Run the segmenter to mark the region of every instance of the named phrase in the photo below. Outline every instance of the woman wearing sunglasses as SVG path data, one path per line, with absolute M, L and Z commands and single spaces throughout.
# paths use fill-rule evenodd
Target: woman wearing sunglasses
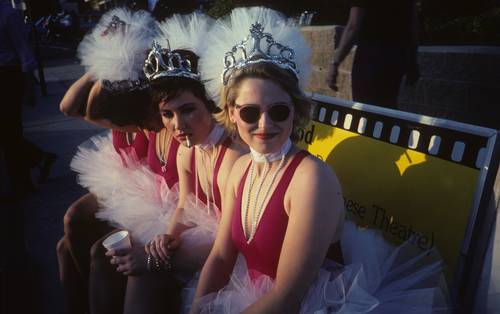
M 280 14 L 263 8 L 234 9 L 228 22 L 216 24 L 207 41 L 218 43 L 207 54 L 202 68 L 212 81 L 212 87 L 222 83 L 221 101 L 222 111 L 220 118 L 228 128 L 234 130 L 249 147 L 251 152 L 236 161 L 227 184 L 221 221 L 213 248 L 202 270 L 191 313 L 333 313 L 341 311 L 348 313 L 366 313 L 376 308 L 380 313 L 403 313 L 402 308 L 408 304 L 410 309 L 416 302 L 408 302 L 409 296 L 417 296 L 416 308 L 426 313 L 431 307 L 435 290 L 405 290 L 416 286 L 402 284 L 407 280 L 419 287 L 436 268 L 405 278 L 398 278 L 384 285 L 374 286 L 373 275 L 365 282 L 358 264 L 342 266 L 344 259 L 353 260 L 350 248 L 345 255 L 340 244 L 344 237 L 350 237 L 355 231 L 344 232 L 344 211 L 341 187 L 334 173 L 326 164 L 293 144 L 294 132 L 298 126 L 307 121 L 310 105 L 298 86 L 308 72 L 308 48 L 299 31 L 286 23 Z M 372 241 L 373 233 L 367 233 L 355 244 L 374 245 L 384 240 L 379 237 Z M 363 262 L 381 264 L 380 258 L 363 253 Z M 245 259 L 246 266 L 235 264 L 239 254 Z M 218 66 L 212 61 L 222 59 L 226 62 Z M 361 246 L 353 249 L 362 251 L 367 247 Z M 345 224 L 346 229 L 352 230 L 352 224 Z M 247 33 L 241 33 L 246 24 Z M 378 294 L 380 290 L 389 295 Z
M 181 145 L 177 155 L 177 165 L 179 177 L 179 199 L 174 213 L 163 226 L 163 230 L 144 246 L 125 250 L 111 250 L 106 253 L 98 241 L 93 247 L 101 252 L 92 256 L 93 262 L 100 264 L 106 262 L 116 268 L 111 273 L 104 267 L 96 269 L 95 276 L 99 276 L 102 281 L 117 274 L 126 275 L 126 293 L 117 298 L 117 292 L 111 291 L 105 292 L 102 288 L 91 286 L 91 308 L 94 313 L 106 313 L 123 311 L 127 313 L 157 313 L 176 312 L 180 301 L 177 287 L 189 281 L 196 271 L 200 269 L 213 243 L 222 201 L 220 191 L 224 191 L 226 179 L 235 160 L 244 153 L 244 149 L 230 138 L 224 128 L 215 122 L 213 115 L 217 108 L 214 103 L 208 98 L 197 69 L 198 53 L 202 53 L 203 41 L 210 24 L 209 18 L 199 14 L 194 14 L 187 16 L 174 16 L 160 25 L 162 33 L 152 45 L 145 63 L 144 71 L 150 82 L 152 98 L 152 103 L 157 109 L 165 127 Z

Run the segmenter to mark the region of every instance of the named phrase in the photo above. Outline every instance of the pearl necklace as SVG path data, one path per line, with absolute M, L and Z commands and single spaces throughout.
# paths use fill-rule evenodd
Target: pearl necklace
M 204 186 L 206 191 L 206 206 L 207 214 L 210 214 L 211 208 L 212 210 L 211 204 L 215 207 L 215 196 L 213 190 L 213 173 L 211 176 L 208 169 L 215 171 L 215 163 L 218 153 L 218 149 L 217 145 L 225 133 L 224 128 L 218 124 L 215 124 L 204 143 L 195 145 L 195 149 L 198 150 L 200 158 L 199 164 L 203 165 L 203 170 L 205 174 Z M 195 167 L 195 187 L 196 205 L 198 208 L 198 182 L 199 178 L 198 167 Z M 208 154 L 208 161 L 207 159 Z
M 279 155 L 275 153 L 267 154 L 261 154 L 259 155 L 269 157 L 263 160 L 261 159 L 255 160 L 253 151 L 251 149 L 252 162 L 251 160 L 249 179 L 249 186 L 246 197 L 246 205 L 244 209 L 244 234 L 248 244 L 251 242 L 255 234 L 259 222 L 264 212 L 264 205 L 275 182 L 278 174 L 282 169 L 284 167 L 286 154 L 289 152 L 292 146 L 290 139 L 281 147 Z M 250 200 L 250 195 L 254 185 L 255 178 L 254 177 L 255 162 L 265 162 L 264 168 L 257 191 L 255 195 L 255 201 L 252 208 L 252 218 L 249 222 Z M 280 159 L 280 163 L 278 165 L 264 194 L 264 196 L 259 207 L 258 204 L 259 196 L 260 196 L 265 179 L 270 171 L 270 162 L 274 161 Z

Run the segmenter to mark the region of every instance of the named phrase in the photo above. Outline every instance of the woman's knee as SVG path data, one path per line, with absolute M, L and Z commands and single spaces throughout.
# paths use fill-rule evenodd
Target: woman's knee
M 70 236 L 76 233 L 78 233 L 80 228 L 88 229 L 88 223 L 94 219 L 94 215 L 97 209 L 97 202 L 95 198 L 92 194 L 87 194 L 82 197 L 70 205 L 64 216 L 64 226 L 65 234 Z
M 58 256 L 62 256 L 66 251 L 66 247 L 65 238 L 64 235 L 57 243 L 56 247 L 56 251 Z
M 105 255 L 106 251 L 102 244 L 102 240 L 100 240 L 95 242 L 92 246 L 90 250 L 91 264 L 91 268 L 95 268 L 104 265 L 104 263 L 108 263 L 107 259 Z

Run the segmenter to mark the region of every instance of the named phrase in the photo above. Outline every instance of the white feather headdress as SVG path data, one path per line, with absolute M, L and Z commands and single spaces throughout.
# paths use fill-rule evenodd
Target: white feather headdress
M 208 92 L 213 100 L 219 100 L 219 94 L 223 85 L 223 75 L 226 66 L 225 61 L 226 53 L 231 52 L 235 46 L 241 44 L 250 34 L 250 30 L 255 23 L 259 23 L 265 33 L 270 34 L 275 42 L 293 50 L 293 60 L 301 88 L 306 84 L 311 71 L 310 58 L 311 53 L 309 45 L 305 40 L 298 27 L 287 21 L 286 17 L 280 13 L 271 9 L 260 7 L 253 7 L 251 8 L 238 8 L 233 10 L 229 16 L 216 22 L 211 29 L 205 40 L 208 44 L 201 55 L 200 66 L 200 72 Z M 252 44 L 250 41 L 245 44 L 249 52 L 252 48 L 249 46 Z M 261 43 L 265 44 L 265 37 Z
M 147 50 L 152 40 L 157 32 L 157 26 L 153 17 L 147 11 L 142 11 L 132 12 L 125 8 L 116 8 L 103 15 L 99 22 L 91 32 L 85 36 L 78 48 L 78 55 L 81 60 L 81 64 L 97 79 L 114 82 L 127 80 L 132 81 L 140 80 L 144 78 L 142 69 Z
M 199 56 L 200 56 L 207 44 L 206 39 L 207 34 L 210 28 L 213 23 L 213 19 L 202 13 L 195 12 L 187 15 L 182 15 L 176 14 L 159 24 L 160 33 L 156 38 L 156 41 L 163 47 L 169 47 L 170 50 L 183 49 L 189 50 Z
M 211 18 L 201 13 L 196 12 L 188 15 L 174 15 L 158 25 L 160 31 L 154 41 L 148 54 L 144 67 L 144 71 L 149 80 L 153 81 L 159 78 L 170 77 L 185 77 L 200 80 L 199 71 L 194 69 L 191 64 L 191 60 L 185 59 L 187 57 L 173 51 L 180 49 L 190 51 L 199 57 L 206 47 L 205 37 L 213 21 Z

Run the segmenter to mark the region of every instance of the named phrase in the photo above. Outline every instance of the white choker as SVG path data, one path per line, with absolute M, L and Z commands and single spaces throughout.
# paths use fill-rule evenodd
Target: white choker
M 204 142 L 200 144 L 197 144 L 194 146 L 202 150 L 206 150 L 214 147 L 220 140 L 224 134 L 225 132 L 224 128 L 220 125 L 219 124 L 215 124 L 211 131 Z
M 261 163 L 267 162 L 268 163 L 275 161 L 280 159 L 289 152 L 292 146 L 292 143 L 290 139 L 286 139 L 288 140 L 283 144 L 278 152 L 269 153 L 265 154 L 262 154 L 256 151 L 250 147 L 250 150 L 251 156 L 254 162 Z

